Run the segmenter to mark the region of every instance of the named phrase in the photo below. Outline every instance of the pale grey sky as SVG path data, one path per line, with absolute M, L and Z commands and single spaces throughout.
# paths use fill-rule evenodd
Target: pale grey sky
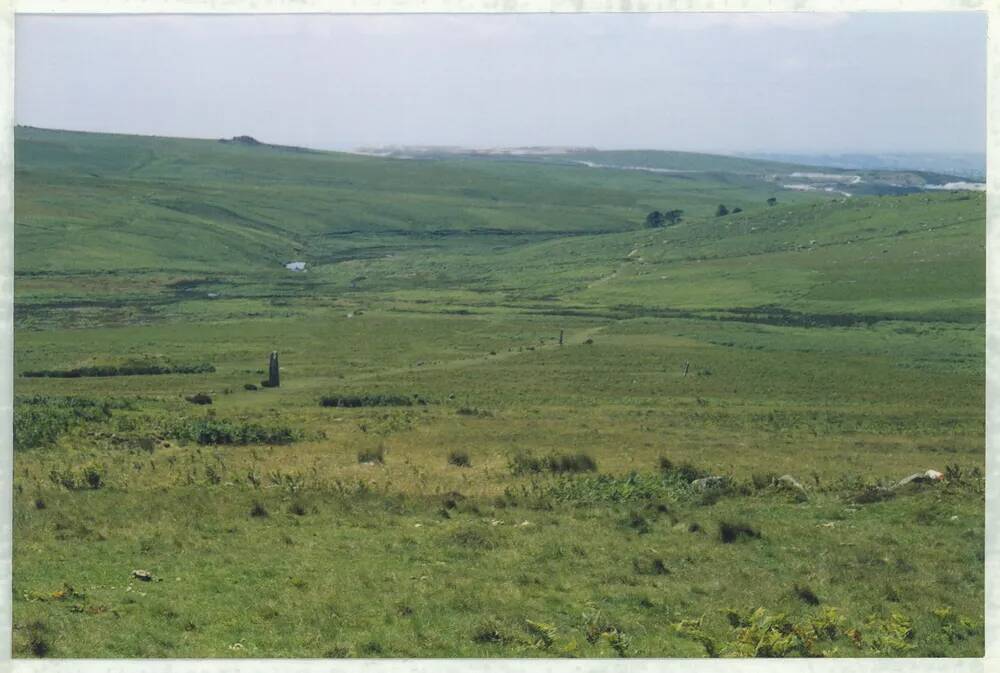
M 561 145 L 741 152 L 985 152 L 986 19 L 983 13 L 867 14 L 669 14 L 542 15 L 18 16 L 16 26 L 16 123 L 53 128 L 210 138 L 249 134 L 267 142 L 333 148 L 372 144 L 425 144 L 474 146 Z

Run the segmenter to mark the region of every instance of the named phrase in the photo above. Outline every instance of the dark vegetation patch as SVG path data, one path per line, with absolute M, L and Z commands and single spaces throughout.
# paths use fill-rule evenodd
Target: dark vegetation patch
M 258 386 L 254 384 L 250 383 L 246 383 L 248 384 L 244 384 L 244 389 L 248 391 L 254 391 L 258 390 Z
M 337 407 L 348 408 L 394 406 L 410 406 L 414 405 L 414 399 L 407 396 L 394 394 L 364 394 L 362 395 L 329 395 L 321 397 L 320 404 L 324 407 Z M 416 398 L 419 404 L 427 404 L 422 399 Z
M 258 501 L 254 501 L 251 506 L 249 513 L 251 517 L 258 518 L 265 518 L 269 516 L 269 512 L 263 504 Z
M 688 483 L 709 476 L 709 473 L 686 462 L 678 464 L 673 463 L 667 456 L 659 456 L 659 470 L 665 475 L 674 476 Z
M 852 496 L 849 500 L 856 504 L 869 504 L 883 501 L 895 497 L 895 493 L 890 489 L 876 485 L 866 485 L 863 489 Z
M 796 584 L 793 588 L 795 595 L 801 600 L 809 605 L 815 606 L 820 604 L 820 600 L 810 587 Z
M 665 563 L 661 558 L 644 559 L 636 558 L 633 561 L 633 569 L 636 574 L 645 575 L 664 575 L 671 574 Z
M 452 543 L 470 550 L 483 551 L 490 551 L 496 549 L 499 545 L 497 538 L 493 535 L 491 530 L 481 529 L 477 527 L 468 526 L 457 530 L 451 533 L 449 538 Z
M 105 468 L 92 464 L 76 470 L 66 466 L 54 468 L 49 472 L 49 479 L 54 485 L 62 487 L 72 491 L 81 490 L 96 490 L 101 488 L 105 485 L 103 472 Z
M 300 433 L 286 426 L 280 425 L 267 426 L 251 422 L 210 418 L 197 419 L 181 418 L 173 421 L 166 429 L 166 434 L 175 440 L 191 442 L 204 445 L 288 444 L 300 438 Z
M 586 504 L 644 502 L 652 504 L 676 501 L 689 496 L 691 490 L 687 483 L 671 475 L 640 473 L 632 473 L 625 476 L 601 475 L 560 475 L 553 479 L 537 480 L 523 486 L 517 494 L 508 488 L 508 496 L 520 495 L 529 500 L 562 503 Z
M 460 467 L 471 467 L 471 460 L 469 454 L 465 451 L 457 450 L 453 450 L 448 453 L 447 460 L 448 464 Z
M 49 656 L 52 648 L 48 638 L 48 627 L 44 622 L 38 621 L 33 621 L 23 627 L 25 638 L 24 651 L 29 657 L 42 658 Z
M 90 377 L 102 377 L 152 375 L 215 373 L 215 367 L 207 363 L 180 365 L 145 363 L 127 363 L 120 365 L 97 365 L 61 370 L 31 370 L 22 372 L 20 376 L 27 377 L 69 378 Z
M 516 636 L 512 635 L 509 628 L 504 625 L 501 621 L 495 618 L 488 618 L 480 621 L 473 629 L 471 637 L 474 642 L 482 644 L 498 644 L 502 645 L 512 643 L 516 641 Z
M 188 402 L 199 405 L 208 405 L 212 404 L 212 398 L 208 394 L 202 393 L 198 393 L 193 395 L 185 397 Z
M 457 415 L 483 418 L 492 417 L 493 413 L 489 411 L 472 407 L 462 407 L 456 410 Z
M 358 452 L 357 457 L 358 463 L 363 464 L 384 464 L 385 460 L 385 448 L 380 446 L 380 447 L 373 449 L 365 449 Z
M 134 409 L 133 403 L 127 400 L 111 398 L 93 399 L 70 397 L 31 396 L 17 398 L 14 405 L 13 422 L 14 446 L 17 451 L 53 444 L 59 436 L 78 424 L 85 423 L 103 423 L 111 419 L 113 410 Z
M 543 457 L 539 457 L 527 451 L 519 451 L 512 456 L 509 462 L 509 468 L 514 475 L 547 472 L 558 474 L 568 473 L 592 472 L 597 470 L 597 463 L 591 456 L 582 452 L 571 454 L 551 454 Z
M 742 539 L 756 539 L 761 537 L 761 533 L 748 524 L 740 522 L 719 522 L 719 534 L 720 540 L 724 543 L 732 543 Z

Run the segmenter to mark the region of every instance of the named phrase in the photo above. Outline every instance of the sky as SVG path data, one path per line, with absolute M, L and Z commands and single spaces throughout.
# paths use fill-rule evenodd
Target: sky
M 262 141 L 338 150 L 365 145 L 580 146 L 724 152 L 874 153 L 986 151 L 986 18 L 984 13 L 960 13 L 750 14 L 694 13 L 636 14 L 324 15 L 18 16 L 16 22 L 16 123 L 48 128 L 206 138 L 252 135 Z

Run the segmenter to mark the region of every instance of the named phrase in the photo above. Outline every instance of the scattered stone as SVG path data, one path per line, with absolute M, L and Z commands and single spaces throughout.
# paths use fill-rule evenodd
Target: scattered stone
M 931 483 L 942 480 L 945 476 L 937 471 L 930 469 L 921 473 L 915 473 L 901 480 L 891 488 L 896 489 L 912 483 L 916 483 L 920 484 Z
M 153 581 L 154 577 L 150 571 L 140 569 L 132 570 L 131 576 L 136 579 L 140 581 L 147 582 Z
M 807 495 L 806 490 L 801 483 L 797 481 L 794 477 L 788 474 L 785 474 L 778 478 L 775 483 L 780 488 L 794 492 L 804 499 Z
M 723 476 L 711 476 L 693 480 L 690 485 L 699 490 L 706 490 L 725 487 L 728 482 L 728 478 Z

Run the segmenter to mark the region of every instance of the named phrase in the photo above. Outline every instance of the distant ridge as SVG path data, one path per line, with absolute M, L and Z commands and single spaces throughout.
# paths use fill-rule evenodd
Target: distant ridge
M 298 152 L 319 152 L 319 150 L 298 146 L 282 145 L 276 144 L 264 143 L 249 135 L 239 135 L 228 139 L 222 138 L 217 141 L 224 144 L 232 144 L 241 145 L 249 147 L 260 147 Z

